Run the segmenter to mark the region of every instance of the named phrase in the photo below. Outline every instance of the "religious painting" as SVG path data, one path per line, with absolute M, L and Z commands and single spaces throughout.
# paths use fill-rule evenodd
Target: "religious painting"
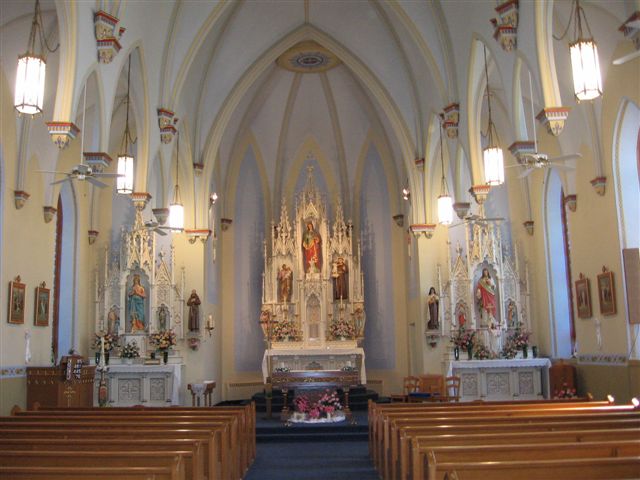
M 50 291 L 43 281 L 42 284 L 35 289 L 35 298 L 34 321 L 34 326 L 48 326 L 49 322 Z
M 9 302 L 8 323 L 23 324 L 24 322 L 25 298 L 26 285 L 20 282 L 20 278 L 19 276 L 13 281 L 9 283 Z
M 580 274 L 580 279 L 575 282 L 575 290 L 577 302 L 577 310 L 579 318 L 590 318 L 592 315 L 591 299 L 590 290 L 589 279 Z
M 597 276 L 598 290 L 600 309 L 600 313 L 603 315 L 615 315 L 616 311 L 615 292 L 613 278 L 613 272 L 605 271 Z

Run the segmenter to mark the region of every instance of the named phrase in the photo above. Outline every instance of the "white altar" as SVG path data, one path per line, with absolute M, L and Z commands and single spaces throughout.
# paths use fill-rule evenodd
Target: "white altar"
M 461 377 L 460 401 L 467 401 L 482 400 L 486 401 L 497 400 L 533 400 L 549 398 L 549 369 L 552 363 L 546 358 L 538 358 L 534 359 L 509 359 L 487 360 L 453 361 L 448 364 L 448 374 Z
M 169 363 L 164 365 L 123 364 L 109 365 L 107 376 L 107 384 L 109 395 L 109 405 L 117 407 L 140 405 L 157 407 L 162 406 L 180 405 L 180 393 L 184 367 L 182 363 Z M 94 405 L 98 405 L 98 397 L 99 375 L 96 375 L 94 386 Z
M 272 363 L 271 368 L 273 370 L 285 368 L 294 371 L 317 370 L 340 370 L 345 367 L 350 367 L 358 369 L 360 376 L 360 384 L 366 385 L 365 355 L 363 348 L 356 348 L 326 349 L 288 349 L 266 350 L 263 357 L 262 366 L 263 380 L 266 382 L 269 375 L 269 367 L 268 363 L 270 358 Z
M 325 199 L 313 182 L 313 169 L 309 167 L 307 182 L 301 193 L 297 196 L 293 221 L 289 216 L 285 202 L 282 206 L 279 222 L 270 226 L 264 245 L 264 271 L 262 281 L 262 303 L 259 324 L 263 331 L 266 346 L 262 367 L 265 382 L 275 369 L 303 371 L 357 369 L 364 385 L 366 378 L 362 346 L 366 318 L 364 306 L 364 280 L 361 265 L 361 251 L 359 243 L 353 236 L 352 222 L 345 221 L 341 204 L 337 202 L 334 209 L 334 220 L 331 226 Z

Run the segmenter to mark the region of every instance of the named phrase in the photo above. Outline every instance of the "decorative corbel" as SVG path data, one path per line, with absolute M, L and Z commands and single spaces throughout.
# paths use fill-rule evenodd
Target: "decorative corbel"
M 607 180 L 606 176 L 599 176 L 590 181 L 591 184 L 598 195 L 603 196 L 604 196 L 606 188 L 606 180 Z
M 159 225 L 164 225 L 166 222 L 168 218 L 170 212 L 169 208 L 153 208 L 152 211 Z
M 546 127 L 549 133 L 558 137 L 563 130 L 565 122 L 568 117 L 570 109 L 569 107 L 548 107 L 550 108 L 545 108 L 539 112 L 536 118 L 542 125 Z
M 144 209 L 152 197 L 150 193 L 144 192 L 134 192 L 129 195 L 136 209 L 140 211 Z
M 522 141 L 517 141 L 511 144 L 508 148 L 512 155 L 517 159 L 519 163 L 523 163 L 523 159 L 525 155 L 530 155 L 536 153 L 535 148 L 535 141 L 524 140 Z
M 626 20 L 624 24 L 619 27 L 619 31 L 621 31 L 625 37 L 631 39 L 635 46 L 636 50 L 640 50 L 640 10 L 637 10 Z
M 57 212 L 56 208 L 52 206 L 44 206 L 43 209 L 43 214 L 45 223 L 50 223 Z
M 469 189 L 469 193 L 473 196 L 475 200 L 478 205 L 483 205 L 487 198 L 492 185 L 482 184 L 480 185 L 474 185 Z
M 232 223 L 232 219 L 228 218 L 221 218 L 220 221 L 221 225 L 221 229 L 224 233 L 225 232 L 228 230 Z
M 99 234 L 99 232 L 95 230 L 89 230 L 88 233 L 88 240 L 90 245 L 93 245 L 95 242 Z
M 489 20 L 494 28 L 494 37 L 505 51 L 509 52 L 517 48 L 517 31 L 519 19 L 518 4 L 518 0 L 509 0 L 495 7 L 495 10 L 498 14 L 498 18 L 494 18 Z
M 100 173 L 106 168 L 110 166 L 112 162 L 112 158 L 105 152 L 83 152 L 85 163 L 92 168 L 93 172 Z
M 397 226 L 402 228 L 404 225 L 404 215 L 402 214 L 398 214 L 393 216 L 393 219 Z
M 421 235 L 424 235 L 427 239 L 431 239 L 433 237 L 437 224 L 413 224 L 409 226 L 413 235 L 417 238 Z
M 53 143 L 60 149 L 66 148 L 73 139 L 75 139 L 80 130 L 76 125 L 70 122 L 51 121 L 53 122 L 46 122 L 49 133 Z
M 25 203 L 29 199 L 30 195 L 30 194 L 25 191 L 19 190 L 15 190 L 14 193 L 14 200 L 15 208 L 18 210 L 24 207 Z
M 567 208 L 572 212 L 576 212 L 577 208 L 577 195 L 575 194 L 569 194 L 571 195 L 566 195 L 564 198 L 564 203 Z
M 460 108 L 459 103 L 455 102 L 448 105 L 444 107 L 443 112 L 443 126 L 445 130 L 447 137 L 451 139 L 454 139 L 458 137 L 459 117 L 459 112 Z
M 526 221 L 523 224 L 527 232 L 530 236 L 533 236 L 534 232 L 534 221 L 530 220 Z
M 204 169 L 204 163 L 198 163 L 194 162 L 193 165 L 194 173 L 196 177 L 200 177 Z
M 459 219 L 464 219 L 467 215 L 469 211 L 470 207 L 470 203 L 468 202 L 457 202 L 453 204 L 453 208 L 457 215 Z
M 423 169 L 425 164 L 425 159 L 423 158 L 416 158 L 414 161 L 416 168 L 421 169 Z
M 194 244 L 198 239 L 205 243 L 210 235 L 212 230 L 206 229 L 185 229 L 184 231 L 187 236 L 188 240 L 190 244 Z

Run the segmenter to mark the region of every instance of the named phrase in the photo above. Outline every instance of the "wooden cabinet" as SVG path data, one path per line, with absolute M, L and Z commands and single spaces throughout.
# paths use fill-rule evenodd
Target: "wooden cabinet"
M 27 367 L 27 408 L 32 410 L 34 402 L 38 402 L 41 406 L 52 407 L 93 407 L 93 387 L 95 371 L 95 366 L 83 365 L 73 360 L 62 361 L 60 365 L 52 367 Z

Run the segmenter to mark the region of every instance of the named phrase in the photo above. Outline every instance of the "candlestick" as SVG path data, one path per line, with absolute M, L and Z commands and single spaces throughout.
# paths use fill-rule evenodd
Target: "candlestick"
M 104 370 L 105 362 L 105 347 L 104 336 L 101 336 L 101 349 L 100 365 Z

